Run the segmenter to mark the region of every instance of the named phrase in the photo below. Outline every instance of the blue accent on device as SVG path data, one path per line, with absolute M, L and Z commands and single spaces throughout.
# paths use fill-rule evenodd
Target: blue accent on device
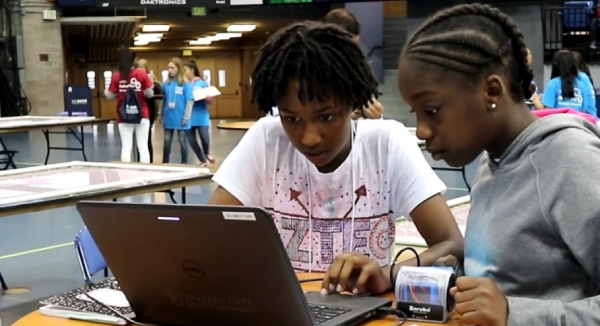
M 428 281 L 421 281 L 417 280 L 408 284 L 403 284 L 401 290 L 401 296 L 400 300 L 404 302 L 408 302 L 428 304 L 435 305 L 441 305 L 442 301 L 439 295 L 439 291 L 438 284 L 434 282 Z

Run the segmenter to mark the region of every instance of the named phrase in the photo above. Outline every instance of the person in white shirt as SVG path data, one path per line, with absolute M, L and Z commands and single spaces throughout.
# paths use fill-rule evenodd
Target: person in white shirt
M 419 256 L 423 265 L 432 264 L 439 258 L 449 255 L 463 256 L 463 241 L 462 236 L 442 194 L 447 189 L 428 164 L 412 136 L 404 125 L 395 120 L 351 120 L 352 111 L 361 109 L 378 96 L 377 83 L 360 49 L 347 33 L 332 25 L 315 22 L 304 22 L 294 24 L 274 34 L 263 47 L 252 77 L 253 82 L 252 101 L 267 114 L 277 105 L 280 117 L 267 116 L 260 119 L 250 128 L 230 154 L 225 159 L 212 179 L 219 185 L 208 203 L 212 205 L 233 205 L 260 206 L 271 212 L 294 268 L 304 271 L 328 272 L 330 285 L 336 288 L 336 277 L 345 278 L 352 269 L 375 263 L 388 273 L 393 257 L 396 218 L 402 216 L 412 219 L 430 247 Z M 375 293 L 390 289 L 389 275 L 382 272 L 366 283 L 364 288 L 351 290 Z M 414 259 L 403 263 L 414 264 Z

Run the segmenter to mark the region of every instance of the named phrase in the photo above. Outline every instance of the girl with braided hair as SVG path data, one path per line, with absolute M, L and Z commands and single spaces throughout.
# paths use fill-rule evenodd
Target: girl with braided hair
M 596 241 L 600 228 L 600 172 L 600 132 L 592 123 L 572 115 L 554 115 L 539 119 L 530 112 L 523 99 L 530 97 L 533 74 L 526 61 L 527 51 L 522 34 L 509 17 L 497 9 L 483 4 L 467 4 L 453 7 L 438 13 L 425 22 L 408 41 L 401 55 L 399 67 L 399 88 L 402 95 L 417 115 L 417 137 L 426 141 L 427 148 L 434 158 L 456 167 L 467 165 L 483 154 L 471 195 L 472 202 L 465 237 L 464 277 L 460 277 L 451 292 L 456 302 L 455 309 L 464 323 L 485 326 L 599 325 L 600 318 L 600 258 Z M 459 259 L 448 257 L 443 262 L 454 263 Z
M 351 119 L 352 111 L 363 108 L 378 95 L 377 83 L 359 46 L 352 40 L 352 36 L 335 25 L 312 22 L 294 24 L 274 34 L 262 48 L 252 78 L 253 84 L 252 99 L 264 113 L 268 113 L 277 105 L 279 117 L 266 116 L 255 123 L 223 162 L 212 179 L 219 185 L 208 204 L 259 206 L 271 212 L 293 266 L 296 270 L 329 272 L 332 287 L 346 279 L 353 266 L 372 264 L 380 270 L 388 270 L 393 257 L 396 217 L 405 216 L 413 221 L 430 247 L 420 255 L 420 261 L 431 264 L 448 254 L 462 256 L 462 236 L 442 194 L 447 189 L 426 161 L 406 127 L 397 121 L 368 119 L 355 121 Z M 389 288 L 389 273 L 381 276 L 356 291 L 380 292 Z M 415 259 L 403 263 L 415 265 Z

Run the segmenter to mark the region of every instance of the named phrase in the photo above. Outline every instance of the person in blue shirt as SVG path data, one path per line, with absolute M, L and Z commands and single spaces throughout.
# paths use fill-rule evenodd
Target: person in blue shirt
M 207 105 L 212 103 L 213 99 L 210 96 L 202 100 L 194 101 L 191 119 L 191 128 L 188 134 L 188 140 L 192 149 L 203 166 L 207 164 L 207 160 L 211 163 L 215 162 L 214 158 L 209 154 L 210 142 L 210 113 Z M 195 61 L 191 60 L 185 67 L 186 78 L 191 82 L 193 90 L 209 87 L 207 82 L 201 77 L 198 67 Z M 200 137 L 202 148 L 198 144 L 196 136 L 197 132 Z
M 163 126 L 164 130 L 163 163 L 169 163 L 170 159 L 171 147 L 172 141 L 176 130 L 181 149 L 181 164 L 187 164 L 188 156 L 187 141 L 188 137 L 187 134 L 191 127 L 190 121 L 193 103 L 193 94 L 191 84 L 186 81 L 182 63 L 179 58 L 172 58 L 168 64 L 169 77 L 163 86 L 164 95 L 162 112 L 158 114 Z
M 595 93 L 589 77 L 584 72 L 579 72 L 573 54 L 568 50 L 560 50 L 554 54 L 551 76 L 551 80 L 548 83 L 544 92 L 542 103 L 545 108 L 570 108 L 577 111 L 595 116 L 597 116 Z
M 584 57 L 583 56 L 580 52 L 576 51 L 571 51 L 573 55 L 579 72 L 583 72 L 589 78 L 592 85 L 593 87 L 594 85 L 594 81 L 593 81 L 589 67 L 585 61 Z

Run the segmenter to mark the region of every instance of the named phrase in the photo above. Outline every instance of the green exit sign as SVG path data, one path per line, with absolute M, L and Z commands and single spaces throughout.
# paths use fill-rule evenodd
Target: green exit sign
M 206 7 L 193 7 L 192 10 L 192 16 L 205 16 L 206 14 Z

